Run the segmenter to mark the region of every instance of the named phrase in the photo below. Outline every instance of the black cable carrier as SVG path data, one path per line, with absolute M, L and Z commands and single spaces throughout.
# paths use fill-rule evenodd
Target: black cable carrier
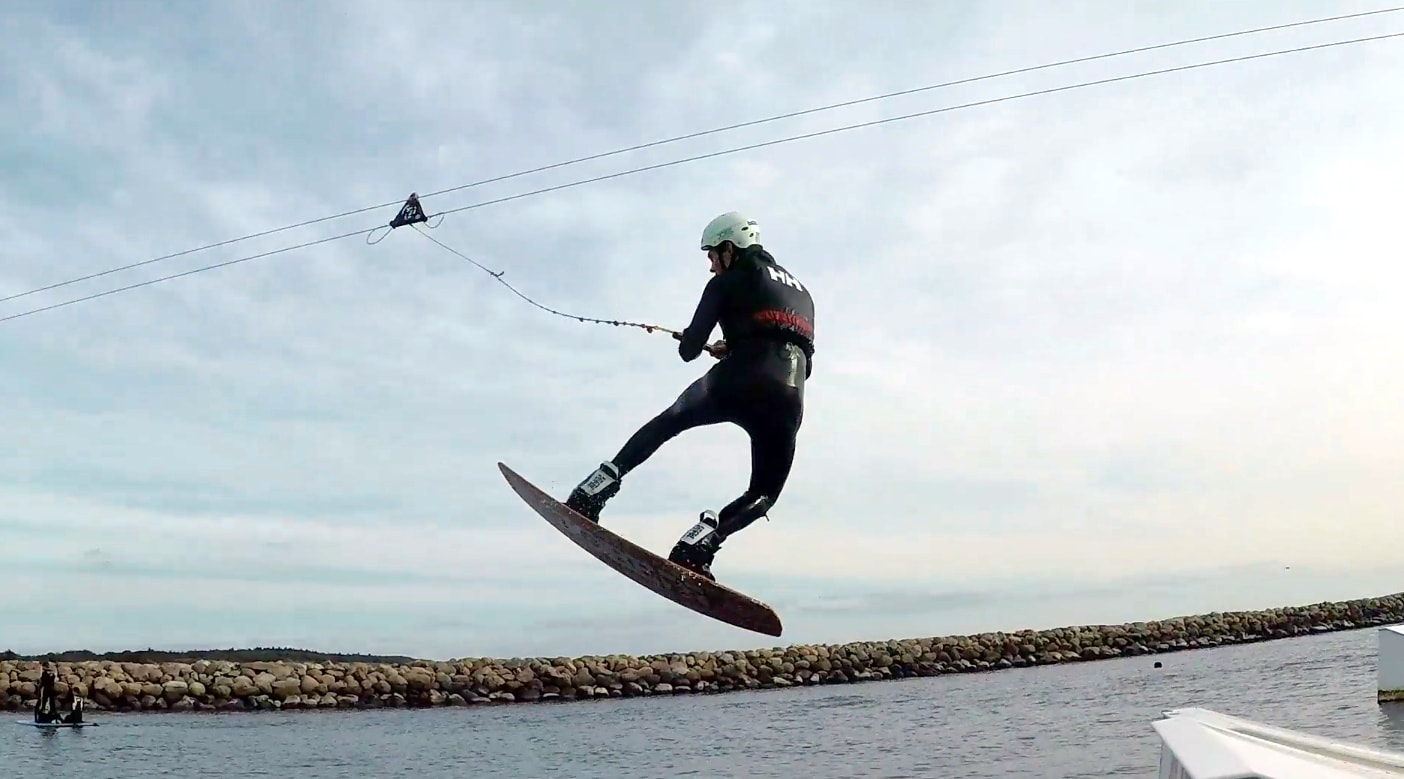
M 378 238 L 372 241 L 371 237 L 376 231 L 367 234 L 366 240 L 367 244 L 374 244 L 384 239 L 390 232 L 399 227 L 422 223 L 432 229 L 442 223 L 444 214 L 439 214 L 438 222 L 429 225 L 429 219 L 421 205 L 416 192 L 412 192 L 405 201 L 397 215 L 388 224 L 390 229 Z

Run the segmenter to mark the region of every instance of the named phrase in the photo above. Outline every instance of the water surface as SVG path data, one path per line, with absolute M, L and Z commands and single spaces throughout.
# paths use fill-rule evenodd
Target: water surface
M 12 724 L 0 742 L 0 762 L 6 776 L 82 777 L 89 779 L 208 775 L 237 779 L 269 777 L 308 779 L 406 777 L 441 779 L 468 777 L 642 779 L 646 777 L 980 778 L 1155 777 L 1159 744 L 1149 724 L 1170 707 L 1199 706 L 1310 732 L 1404 751 L 1404 705 L 1375 703 L 1375 629 L 1367 629 L 1258 644 L 1064 666 L 838 686 L 566 703 L 442 709 L 305 712 L 92 714 L 103 726 L 79 731 L 43 731 Z

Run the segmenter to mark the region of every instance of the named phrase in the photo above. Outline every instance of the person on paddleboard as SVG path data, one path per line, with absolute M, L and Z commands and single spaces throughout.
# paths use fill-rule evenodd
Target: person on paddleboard
M 56 676 L 51 665 L 46 664 L 43 668 L 38 685 L 38 696 L 34 712 L 34 722 L 39 723 L 51 723 L 61 719 L 57 698 L 55 691 Z
M 66 724 L 80 724 L 84 723 L 83 714 L 85 708 L 84 699 L 80 696 L 75 695 L 73 701 L 70 713 L 62 718 L 62 722 Z
M 718 513 L 707 509 L 675 545 L 667 559 L 714 580 L 710 566 L 722 542 L 763 516 L 776 504 L 790 474 L 803 415 L 805 382 L 812 373 L 815 309 L 810 292 L 761 245 L 759 223 L 733 211 L 715 217 L 703 230 L 700 245 L 710 261 L 712 277 L 706 284 L 690 324 L 677 336 L 679 357 L 690 363 L 705 349 L 719 362 L 682 392 L 673 404 L 641 427 L 614 456 L 575 487 L 565 505 L 596 523 L 606 502 L 619 491 L 622 478 L 649 458 L 667 441 L 690 428 L 729 421 L 745 429 L 751 441 L 751 475 L 746 491 Z M 709 346 L 706 340 L 719 324 L 723 339 Z

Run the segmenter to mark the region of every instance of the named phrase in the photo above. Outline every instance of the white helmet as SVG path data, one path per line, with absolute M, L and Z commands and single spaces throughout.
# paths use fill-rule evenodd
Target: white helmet
M 730 241 L 738 250 L 760 243 L 760 230 L 758 222 L 734 211 L 722 214 L 711 220 L 703 230 L 700 243 L 701 250 L 707 251 L 726 241 Z

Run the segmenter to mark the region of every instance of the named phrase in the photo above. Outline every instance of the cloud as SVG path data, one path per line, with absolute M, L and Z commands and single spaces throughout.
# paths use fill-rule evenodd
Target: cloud
M 877 14 L 836 6 L 678 3 L 638 13 L 626 27 L 597 7 L 525 13 L 505 4 L 394 17 L 361 2 L 339 12 L 188 8 L 141 18 L 28 8 L 5 21 L 15 45 L 0 53 L 0 111 L 30 118 L 1 138 L 0 297 L 169 253 L 381 202 L 391 205 L 0 302 L 0 317 L 121 286 L 387 223 L 411 190 L 431 212 L 455 210 L 428 234 L 492 269 L 527 296 L 574 315 L 681 326 L 706 278 L 696 234 L 715 213 L 738 208 L 761 218 L 768 247 L 817 294 L 820 338 L 794 475 L 772 517 L 728 542 L 717 571 L 736 586 L 778 605 L 794 641 L 928 634 L 969 624 L 1016 629 L 1029 619 L 1074 623 L 1136 609 L 1220 609 L 1224 568 L 1268 600 L 1318 599 L 1277 567 L 1371 568 L 1398 546 L 1399 390 L 1389 197 L 1404 170 L 1391 75 L 1404 49 L 1382 41 L 1005 102 L 724 156 L 478 207 L 489 200 L 784 136 L 1149 69 L 1393 30 L 1388 15 L 1038 71 L 740 129 L 437 195 L 439 190 L 645 141 L 930 83 L 1313 15 L 1312 5 L 1209 7 L 1200 15 L 1063 14 L 950 10 Z M 372 245 L 356 235 L 0 323 L 0 402 L 7 445 L 0 450 L 1 631 L 17 648 L 299 643 L 337 650 L 449 655 L 639 651 L 769 643 L 682 610 L 599 565 L 521 506 L 495 469 L 500 459 L 559 497 L 711 363 L 681 363 L 668 336 L 559 318 L 533 307 L 460 258 L 404 227 Z M 680 435 L 631 476 L 606 513 L 607 526 L 662 553 L 703 508 L 722 506 L 743 490 L 749 454 L 741 431 L 720 425 Z M 1173 578 L 1141 603 L 1115 597 L 1147 571 Z M 882 46 L 835 48 L 834 40 L 883 40 Z M 1357 595 L 1385 580 L 1352 579 Z

